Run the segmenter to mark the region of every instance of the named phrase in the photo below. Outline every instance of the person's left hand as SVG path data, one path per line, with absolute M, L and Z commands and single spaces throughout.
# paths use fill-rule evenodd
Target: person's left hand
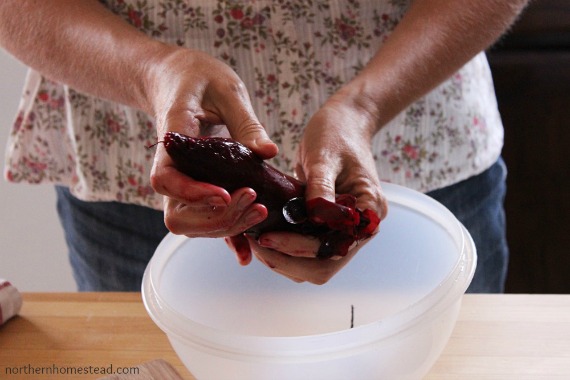
M 347 103 L 344 97 L 334 96 L 310 119 L 301 142 L 297 160 L 297 176 L 307 184 L 306 199 L 321 197 L 334 202 L 336 194 L 349 193 L 357 197 L 357 207 L 363 210 L 372 208 L 382 220 L 387 214 L 387 203 L 382 193 L 371 148 L 371 138 L 376 128 L 374 115 L 353 104 Z M 350 249 L 346 256 L 324 260 L 316 258 L 320 243 L 318 238 L 283 232 L 264 233 L 257 241 L 245 236 L 234 237 L 226 240 L 236 251 L 241 247 L 248 247 L 258 259 L 274 271 L 298 282 L 308 281 L 317 284 L 326 283 L 345 265 L 350 261 L 366 241 L 356 242 Z M 247 250 L 242 248 L 242 253 L 246 255 Z

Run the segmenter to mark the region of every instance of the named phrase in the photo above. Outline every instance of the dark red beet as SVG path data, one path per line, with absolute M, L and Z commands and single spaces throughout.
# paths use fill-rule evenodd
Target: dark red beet
M 201 138 L 194 138 L 174 132 L 167 132 L 163 142 L 168 153 L 172 158 L 178 170 L 198 181 L 210 183 L 223 188 L 230 192 L 246 187 L 252 188 L 257 194 L 256 202 L 263 204 L 268 209 L 268 217 L 262 222 L 254 226 L 246 232 L 256 237 L 265 232 L 276 231 L 289 231 L 318 237 L 322 243 L 317 256 L 325 259 L 335 255 L 345 256 L 352 242 L 370 237 L 380 222 L 376 213 L 371 210 L 361 211 L 355 208 L 356 200 L 352 195 L 344 194 L 338 196 L 335 204 L 319 197 L 306 202 L 306 210 L 295 211 L 307 215 L 306 221 L 298 224 L 288 223 L 283 214 L 283 208 L 290 199 L 304 196 L 305 188 L 304 184 L 292 177 L 279 171 L 264 161 L 243 145 L 232 139 L 215 137 Z

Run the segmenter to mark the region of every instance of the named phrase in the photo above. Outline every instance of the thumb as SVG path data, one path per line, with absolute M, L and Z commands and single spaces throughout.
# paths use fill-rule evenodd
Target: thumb
M 246 146 L 262 158 L 265 159 L 273 157 L 278 153 L 278 147 L 269 137 L 264 127 L 262 126 L 254 112 L 250 103 L 249 98 L 243 99 L 238 98 L 234 104 L 222 111 L 222 117 L 232 138 Z
M 308 200 L 321 197 L 334 203 L 336 197 L 335 186 L 335 180 L 333 172 L 330 168 L 324 165 L 313 165 L 310 173 L 305 173 L 306 185 L 305 198 Z
M 232 137 L 233 138 L 249 148 L 263 159 L 272 158 L 278 153 L 278 147 L 269 137 L 265 129 L 255 117 L 248 115 L 232 126 L 227 125 L 229 131 Z

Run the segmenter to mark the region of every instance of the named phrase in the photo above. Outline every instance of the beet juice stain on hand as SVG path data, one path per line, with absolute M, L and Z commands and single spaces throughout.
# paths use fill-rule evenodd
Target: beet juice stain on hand
M 268 216 L 265 220 L 245 232 L 257 238 L 264 232 L 277 231 L 286 231 L 315 236 L 320 239 L 319 258 L 327 258 L 346 255 L 353 242 L 369 238 L 380 223 L 378 215 L 372 210 L 360 210 L 356 208 L 356 198 L 348 194 L 338 195 L 335 204 L 320 197 L 306 201 L 304 205 L 297 198 L 304 199 L 305 185 L 293 177 L 281 172 L 267 163 L 246 147 L 233 139 L 217 137 L 204 137 L 196 138 L 173 132 L 167 132 L 162 142 L 178 170 L 196 180 L 222 187 L 230 193 L 240 188 L 247 187 L 252 188 L 257 194 L 256 202 L 263 204 L 268 209 Z M 294 207 L 289 207 L 292 203 L 287 203 L 294 199 Z

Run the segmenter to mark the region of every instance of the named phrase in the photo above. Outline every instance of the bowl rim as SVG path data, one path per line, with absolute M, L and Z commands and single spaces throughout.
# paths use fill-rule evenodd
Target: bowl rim
M 282 337 L 239 334 L 201 324 L 186 317 L 169 305 L 159 293 L 157 285 L 160 281 L 161 270 L 179 246 L 187 242 L 187 237 L 170 234 L 161 242 L 146 269 L 143 278 L 142 293 L 143 303 L 151 319 L 169 336 L 208 348 L 226 352 L 262 356 L 298 356 L 330 354 L 336 352 L 359 349 L 379 341 L 389 339 L 421 322 L 441 314 L 464 294 L 472 279 L 476 268 L 477 254 L 473 240 L 468 232 L 449 210 L 430 197 L 399 185 L 383 182 L 382 187 L 389 202 L 427 212 L 431 210 L 429 217 L 454 230 L 452 237 L 461 249 L 456 262 L 445 278 L 427 294 L 405 308 L 380 320 L 356 326 L 354 328 L 312 335 L 292 336 Z M 339 335 L 343 335 L 344 344 L 339 344 Z M 302 351 L 298 347 L 305 347 Z

